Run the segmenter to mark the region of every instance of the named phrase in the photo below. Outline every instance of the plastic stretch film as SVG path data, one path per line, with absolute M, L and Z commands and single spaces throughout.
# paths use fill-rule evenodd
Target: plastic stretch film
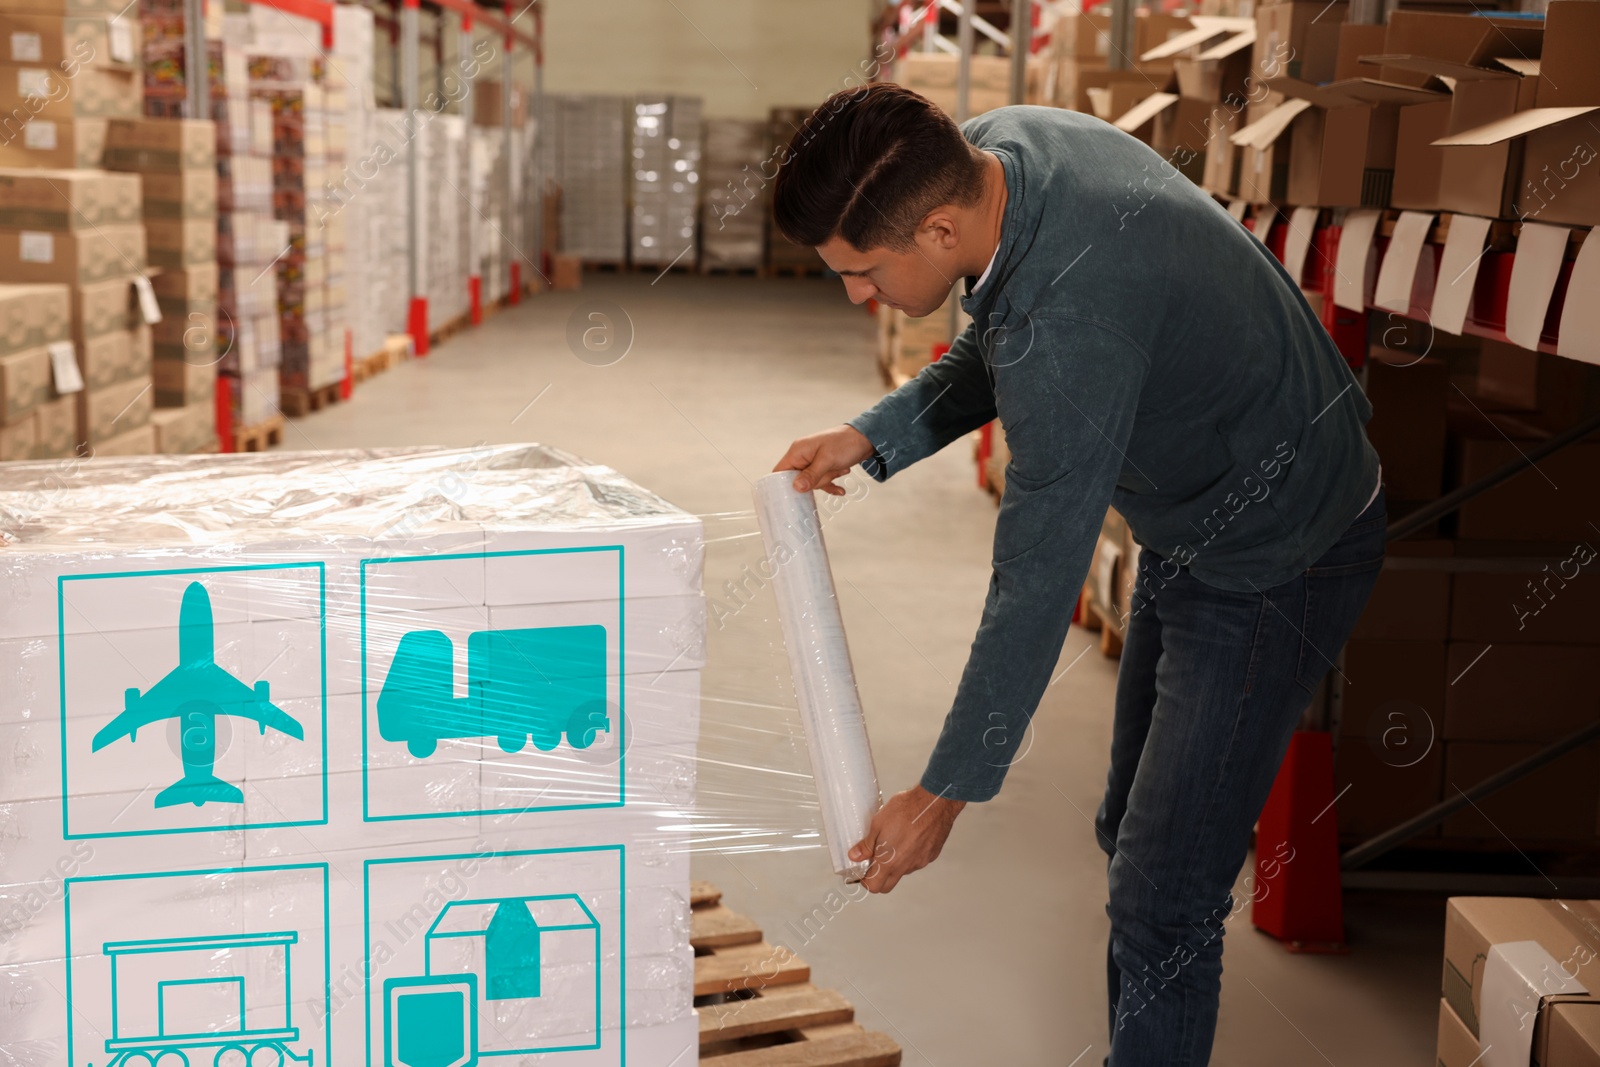
M 537 444 L 16 463 L 0 466 L 0 1005 L 7 1067 L 242 1061 L 358 1067 L 495 1056 L 584 1067 L 686 1067 L 697 1060 L 694 954 L 690 944 L 690 855 L 732 865 L 744 853 L 812 852 L 818 882 L 827 882 L 801 715 L 784 701 L 786 664 L 751 514 L 693 516 L 608 469 Z M 439 1038 L 409 1048 L 407 1034 Z
M 850 861 L 848 850 L 863 837 L 882 800 L 814 495 L 794 491 L 795 471 L 785 471 L 762 477 L 754 485 L 757 515 L 768 556 L 773 562 L 773 581 L 796 694 L 805 727 L 829 850 L 835 871 L 851 882 L 859 881 L 869 864 Z

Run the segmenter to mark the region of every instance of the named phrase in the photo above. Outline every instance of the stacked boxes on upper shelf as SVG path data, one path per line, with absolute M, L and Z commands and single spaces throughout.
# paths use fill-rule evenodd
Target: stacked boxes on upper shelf
M 215 421 L 216 366 L 226 342 L 220 338 L 217 308 L 218 269 L 216 259 L 217 205 L 216 132 L 209 119 L 112 119 L 107 135 L 106 166 L 140 175 L 150 258 L 158 270 L 152 283 L 161 311 L 159 322 L 140 329 L 154 333 L 153 383 L 156 412 L 152 414 L 156 451 L 171 453 L 212 451 L 216 446 Z
M 137 116 L 140 112 L 140 40 L 138 19 L 116 0 L 3 0 L 0 4 L 0 112 L 5 118 L 4 138 L 0 140 L 0 165 L 75 169 L 100 166 L 107 118 Z
M 391 206 L 383 203 L 369 185 L 374 168 L 382 164 L 372 155 L 374 22 L 370 9 L 341 4 L 334 9 L 334 51 L 329 55 L 334 77 L 342 81 L 344 112 L 330 117 L 334 125 L 343 122 L 343 139 L 330 125 L 330 228 L 337 228 L 344 245 L 343 283 L 353 356 L 365 357 L 382 349 L 386 335 L 378 311 L 373 279 L 377 271 L 373 223 L 382 221 Z
M 11 170 L 0 170 L 0 282 L 61 284 L 69 287 L 72 307 L 71 342 L 76 351 L 76 380 L 68 366 L 54 367 L 54 386 L 75 409 L 73 441 L 97 454 L 138 454 L 151 452 L 151 334 L 134 309 L 134 283 L 145 284 L 146 257 L 145 230 L 141 222 L 141 183 L 139 175 L 93 170 Z
M 768 184 L 774 171 L 766 153 L 766 124 L 758 120 L 706 119 L 704 135 L 700 258 L 703 269 L 753 269 L 761 267 Z
M 1041 101 L 1111 119 L 1122 114 L 1137 101 L 1166 87 L 1174 72 L 1172 54 L 1146 55 L 1192 28 L 1188 17 L 1138 12 L 1135 19 L 1132 52 L 1121 69 L 1112 69 L 1111 17 L 1105 10 L 1062 16 L 1057 20 L 1046 51 L 1038 59 L 1043 68 L 1036 74 L 1030 70 L 1030 86 L 1024 102 Z M 1009 103 L 1009 59 L 990 59 L 991 69 L 976 74 L 973 84 L 988 87 L 976 100 L 969 96 L 969 114 Z M 955 81 L 951 74 L 944 76 L 953 95 Z
M 65 458 L 72 455 L 75 441 L 72 397 L 57 393 L 52 359 L 71 359 L 70 351 L 64 355 L 52 354 L 72 345 L 71 292 L 67 285 L 18 285 L 0 284 L 0 460 Z
M 695 242 L 701 148 L 701 99 L 694 96 L 641 96 L 634 100 L 632 149 L 633 197 L 631 236 L 631 259 L 635 264 L 663 267 L 670 265 L 688 268 L 695 266 Z

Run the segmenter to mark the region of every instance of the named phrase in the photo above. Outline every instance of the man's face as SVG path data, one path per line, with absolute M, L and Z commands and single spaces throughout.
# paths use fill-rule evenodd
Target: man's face
M 901 253 L 883 247 L 862 252 L 837 235 L 818 247 L 817 251 L 828 267 L 841 275 L 851 302 L 860 304 L 871 298 L 902 311 L 912 317 L 924 317 L 942 306 L 955 280 L 951 253 L 936 236 L 923 230 L 911 248 Z

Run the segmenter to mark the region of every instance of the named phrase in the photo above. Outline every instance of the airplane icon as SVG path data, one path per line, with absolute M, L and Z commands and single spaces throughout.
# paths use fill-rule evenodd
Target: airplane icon
M 137 730 L 159 721 L 178 720 L 184 777 L 155 796 L 154 807 L 161 808 L 189 802 L 198 807 L 209 801 L 243 804 L 242 790 L 215 777 L 213 770 L 216 753 L 215 720 L 221 714 L 254 720 L 263 735 L 269 727 L 297 739 L 304 740 L 302 724 L 270 702 L 268 681 L 260 680 L 249 686 L 215 663 L 213 619 L 209 595 L 200 582 L 191 582 L 185 590 L 179 612 L 179 665 L 143 694 L 135 686 L 125 690 L 125 709 L 94 736 L 91 750 L 97 752 L 124 736 L 135 742 Z

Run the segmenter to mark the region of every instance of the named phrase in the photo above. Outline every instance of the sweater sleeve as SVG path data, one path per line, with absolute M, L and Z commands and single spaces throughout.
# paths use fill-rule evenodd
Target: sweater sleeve
M 994 395 L 989 370 L 980 351 L 974 325 L 968 324 L 946 354 L 848 424 L 866 436 L 875 448 L 875 456 L 862 465 L 868 474 L 880 482 L 908 466 L 936 452 L 955 439 L 982 426 L 996 417 Z
M 1056 665 L 1102 522 L 1121 470 L 1148 364 L 1145 355 L 1117 333 L 1075 319 L 1041 319 L 1039 342 L 1027 358 L 1002 372 L 1001 393 L 1008 411 L 1003 421 L 1011 453 L 995 536 L 992 575 L 983 614 L 961 682 L 920 784 L 931 793 L 964 801 L 986 801 L 997 794 Z

